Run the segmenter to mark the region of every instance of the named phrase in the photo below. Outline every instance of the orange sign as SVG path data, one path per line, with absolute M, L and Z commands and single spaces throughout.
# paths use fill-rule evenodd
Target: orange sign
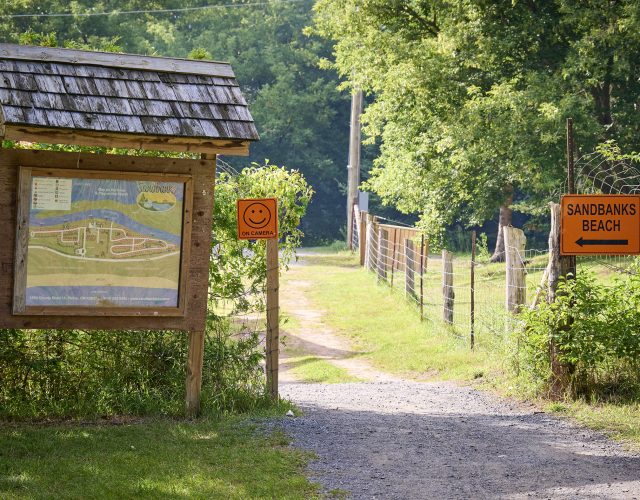
M 264 199 L 241 199 L 237 200 L 237 220 L 238 238 L 251 240 L 256 239 L 269 239 L 278 237 L 278 224 L 277 199 L 273 198 L 268 198 Z
M 561 255 L 572 255 L 597 254 L 604 255 L 619 255 L 640 254 L 640 195 L 566 195 L 561 198 Z

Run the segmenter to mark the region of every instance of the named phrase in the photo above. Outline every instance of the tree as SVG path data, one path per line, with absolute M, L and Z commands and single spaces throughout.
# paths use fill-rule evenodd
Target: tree
M 343 188 L 348 150 L 349 96 L 337 91 L 338 79 L 336 73 L 320 70 L 317 62 L 330 54 L 330 43 L 318 37 L 302 34 L 313 4 L 312 0 L 293 3 L 270 1 L 263 4 L 229 8 L 210 8 L 174 13 L 151 13 L 82 17 L 82 13 L 198 7 L 199 1 L 158 0 L 94 1 L 80 0 L 70 3 L 61 1 L 8 0 L 0 9 L 0 14 L 22 14 L 26 12 L 75 12 L 73 17 L 0 18 L 1 38 L 6 41 L 80 47 L 88 47 L 146 54 L 199 58 L 206 57 L 231 62 L 255 120 L 262 140 L 252 145 L 250 159 L 228 159 L 239 170 L 253 161 L 263 164 L 265 157 L 275 163 L 300 170 L 318 193 L 302 223 L 308 242 L 319 243 L 337 238 L 346 218 L 343 210 L 346 194 Z
M 421 213 L 421 223 L 433 239 L 441 241 L 446 226 L 457 220 L 469 225 L 482 224 L 500 208 L 501 226 L 510 223 L 511 208 L 539 212 L 563 181 L 564 118 L 574 116 L 581 144 L 589 149 L 615 131 L 609 114 L 624 122 L 624 137 L 637 137 L 637 114 L 634 110 L 638 46 L 637 39 L 638 6 L 632 1 L 610 2 L 452 1 L 319 0 L 316 4 L 315 30 L 334 40 L 334 65 L 350 87 L 357 85 L 375 97 L 363 118 L 370 140 L 380 140 L 381 150 L 368 186 L 403 211 Z M 500 236 L 494 258 L 501 257 Z M 578 64 L 581 54 L 590 56 Z M 624 28 L 626 35 L 615 35 Z

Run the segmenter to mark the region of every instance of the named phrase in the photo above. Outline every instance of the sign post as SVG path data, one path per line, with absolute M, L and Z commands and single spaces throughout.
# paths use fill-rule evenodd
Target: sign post
M 631 255 L 640 254 L 640 195 L 566 195 L 562 197 L 561 210 L 561 255 Z
M 278 220 L 277 199 L 272 198 L 264 199 L 237 199 L 237 218 L 238 238 L 247 240 L 266 239 L 266 245 L 267 288 L 266 309 L 266 373 L 268 390 L 272 399 L 276 400 L 278 396 L 279 342 L 279 269 L 278 246 Z

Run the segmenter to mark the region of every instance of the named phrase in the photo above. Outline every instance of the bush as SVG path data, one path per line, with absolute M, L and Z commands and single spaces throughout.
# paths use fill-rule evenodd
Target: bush
M 521 376 L 528 378 L 537 391 L 547 389 L 551 378 L 549 348 L 552 339 L 558 348 L 558 360 L 570 369 L 570 395 L 591 398 L 640 397 L 640 265 L 636 263 L 626 278 L 617 278 L 612 285 L 604 285 L 598 282 L 594 273 L 579 272 L 575 279 L 570 279 L 559 284 L 556 302 L 551 304 L 543 303 L 534 311 L 525 311 L 521 316 L 524 327 L 515 333 L 518 347 L 517 363 Z

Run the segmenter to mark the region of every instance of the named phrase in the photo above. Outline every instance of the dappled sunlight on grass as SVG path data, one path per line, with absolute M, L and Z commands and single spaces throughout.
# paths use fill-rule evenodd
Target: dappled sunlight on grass
M 17 433 L 7 428 L 0 428 L 0 498 L 64 497 L 101 497 L 171 498 L 175 497 L 230 498 L 282 497 L 299 498 L 314 495 L 316 489 L 300 474 L 308 455 L 282 446 L 288 443 L 277 433 L 263 436 L 240 418 L 222 421 L 203 420 L 194 422 L 151 421 L 130 425 L 91 425 L 79 427 L 71 424 L 56 426 L 30 426 Z

